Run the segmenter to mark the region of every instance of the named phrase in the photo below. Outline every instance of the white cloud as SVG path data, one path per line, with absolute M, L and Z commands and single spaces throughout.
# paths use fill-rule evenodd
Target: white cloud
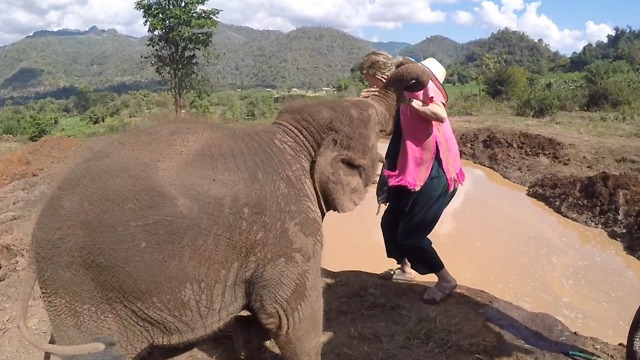
M 354 1 L 332 0 L 238 0 L 222 2 L 211 0 L 208 6 L 221 8 L 220 20 L 226 23 L 249 26 L 255 28 L 287 31 L 303 26 L 322 25 L 353 32 L 365 27 L 376 27 L 386 29 L 394 29 L 402 27 L 403 23 L 411 22 L 425 24 L 443 22 L 446 17 L 446 12 L 432 10 L 432 3 L 453 3 L 459 0 L 424 0 L 408 3 L 403 0 L 366 0 Z M 35 31 L 43 29 L 56 30 L 63 28 L 85 29 L 93 25 L 103 28 L 113 28 L 129 34 L 139 36 L 145 33 L 139 12 L 134 9 L 134 0 L 11 0 L 0 0 L 3 4 L 0 13 L 0 45 L 19 39 Z
M 462 2 L 458 0 L 424 0 L 409 2 L 405 0 L 361 0 L 355 1 L 333 0 L 243 0 L 225 1 L 211 0 L 210 6 L 222 8 L 220 20 L 226 23 L 249 26 L 254 28 L 289 31 L 302 26 L 328 26 L 340 29 L 362 37 L 362 28 L 371 27 L 386 29 L 397 29 L 408 23 L 429 24 L 445 22 L 448 13 L 434 9 L 440 4 Z M 134 0 L 0 0 L 2 9 L 0 13 L 0 45 L 15 41 L 35 31 L 43 29 L 57 30 L 62 28 L 83 29 L 95 25 L 101 28 L 114 28 L 121 32 L 137 36 L 144 35 L 146 31 L 139 12 L 134 9 Z M 450 19 L 457 24 L 482 26 L 493 29 L 508 27 L 522 31 L 537 39 L 542 38 L 554 48 L 565 52 L 576 50 L 588 41 L 604 40 L 612 30 L 609 25 L 586 21 L 584 29 L 560 29 L 550 18 L 538 12 L 542 1 L 528 2 L 524 0 L 471 0 L 475 6 L 472 12 L 460 10 L 452 12 Z
M 377 27 L 385 29 L 393 29 L 402 27 L 403 23 L 411 22 L 426 24 L 442 22 L 446 19 L 446 13 L 442 11 L 435 11 L 430 7 L 434 3 L 450 3 L 456 0 L 427 0 L 412 2 L 409 7 L 407 1 L 397 0 L 382 0 L 356 1 L 330 0 L 321 1 L 313 0 L 238 0 L 226 3 L 220 17 L 221 21 L 228 23 L 248 26 L 259 29 L 267 29 L 288 31 L 301 26 L 316 25 L 328 26 L 344 30 L 352 30 L 367 27 Z
M 466 11 L 459 10 L 457 11 L 456 11 L 453 17 L 454 22 L 458 24 L 467 25 L 471 24 L 474 20 L 473 15 L 470 13 Z
M 44 29 L 55 30 L 64 28 L 77 29 L 86 29 L 91 26 L 96 25 L 101 28 L 114 28 L 119 31 L 133 35 L 143 35 L 146 31 L 142 24 L 140 13 L 134 9 L 134 0 L 112 0 L 108 1 L 100 0 L 31 0 L 9 1 L 1 0 L 3 4 L 0 13 L 0 44 L 5 44 L 19 39 L 35 31 Z
M 586 22 L 584 30 L 572 29 L 562 29 L 547 16 L 539 11 L 542 1 L 526 2 L 522 0 L 501 0 L 500 5 L 495 1 L 482 0 L 473 2 L 480 2 L 473 10 L 476 16 L 469 13 L 459 11 L 455 13 L 454 18 L 457 23 L 467 25 L 477 24 L 495 30 L 506 27 L 524 32 L 535 39 L 543 39 L 552 49 L 567 53 L 578 50 L 588 42 L 594 42 L 600 40 L 606 40 L 607 35 L 613 33 L 613 29 L 607 24 L 596 24 L 590 20 Z
M 586 29 L 586 37 L 587 41 L 591 42 L 595 42 L 599 40 L 606 41 L 607 35 L 615 33 L 609 25 L 605 24 L 596 24 L 590 20 L 585 23 Z

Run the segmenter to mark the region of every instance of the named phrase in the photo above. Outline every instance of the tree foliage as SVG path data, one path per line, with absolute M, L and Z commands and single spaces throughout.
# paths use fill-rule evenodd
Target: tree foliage
M 593 110 L 609 109 L 616 110 L 625 106 L 629 106 L 637 100 L 640 89 L 639 81 L 640 76 L 632 70 L 631 66 L 628 62 L 622 61 L 606 62 L 608 61 L 600 60 L 592 63 L 585 68 L 585 81 L 588 93 L 586 103 L 586 109 Z
M 594 44 L 590 43 L 583 47 L 579 52 L 572 54 L 568 68 L 569 71 L 581 71 L 591 64 L 600 60 L 617 61 L 625 61 L 634 69 L 640 69 L 640 30 L 629 28 L 615 27 L 613 34 L 608 35 L 606 41 L 599 41 Z
M 200 66 L 199 55 L 203 55 L 207 62 L 210 57 L 209 48 L 211 44 L 220 10 L 202 8 L 209 0 L 137 0 L 134 7 L 143 13 L 144 25 L 148 27 L 148 36 L 147 44 L 153 51 L 144 58 L 149 60 L 157 73 L 161 78 L 168 81 L 170 90 L 174 99 L 174 107 L 177 115 L 185 106 L 184 98 L 186 94 L 192 90 L 203 91 L 206 78 L 199 72 Z
M 522 32 L 505 28 L 491 34 L 487 39 L 480 39 L 467 44 L 467 51 L 455 61 L 476 74 L 483 70 L 487 56 L 497 59 L 501 65 L 508 66 L 518 66 L 523 68 L 527 71 L 536 74 L 543 74 L 563 61 L 564 57 L 560 54 L 551 50 L 548 45 L 541 40 L 535 40 Z

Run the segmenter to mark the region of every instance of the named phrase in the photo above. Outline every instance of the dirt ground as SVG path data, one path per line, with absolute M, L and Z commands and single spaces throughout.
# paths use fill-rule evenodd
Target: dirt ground
M 325 271 L 325 330 L 329 335 L 323 349 L 323 358 L 340 360 L 361 359 L 566 359 L 562 352 L 572 350 L 595 354 L 604 359 L 623 359 L 623 347 L 576 334 L 550 315 L 530 312 L 479 290 L 462 287 L 447 301 L 437 306 L 425 306 L 417 300 L 423 288 L 418 284 L 398 284 L 381 281 L 373 274 L 353 271 L 333 272 Z M 588 225 L 602 227 L 637 253 L 639 243 L 640 197 L 640 140 L 631 138 L 595 137 L 569 131 L 546 131 L 510 125 L 489 124 L 473 117 L 461 117 L 454 120 L 454 126 L 464 158 L 493 169 L 512 181 L 528 187 L 530 196 L 540 199 L 561 214 Z M 42 355 L 25 343 L 14 328 L 11 308 L 16 300 L 19 272 L 23 269 L 32 226 L 39 207 L 67 162 L 86 147 L 81 141 L 58 137 L 43 139 L 0 155 L 0 308 L 0 360 L 22 360 L 41 359 Z M 226 336 L 203 343 L 177 359 L 236 359 L 229 355 L 231 343 Z M 48 320 L 36 290 L 29 311 L 28 325 L 31 331 L 43 339 L 48 339 Z M 276 355 L 268 347 L 259 358 L 276 359 Z

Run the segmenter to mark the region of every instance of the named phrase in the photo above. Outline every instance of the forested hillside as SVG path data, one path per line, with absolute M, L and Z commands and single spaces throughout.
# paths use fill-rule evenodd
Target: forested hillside
M 374 42 L 366 41 L 335 29 L 323 27 L 305 27 L 286 33 L 278 31 L 260 30 L 220 23 L 214 35 L 213 46 L 214 60 L 203 69 L 218 89 L 259 87 L 312 89 L 335 86 L 341 78 L 348 77 L 356 61 L 364 54 L 374 48 L 417 59 L 434 56 L 447 66 L 448 74 L 447 82 L 451 84 L 463 84 L 477 79 L 486 68 L 493 65 L 518 66 L 534 74 L 581 71 L 598 60 L 623 60 L 636 69 L 640 63 L 640 31 L 626 28 L 617 28 L 607 41 L 587 45 L 580 51 L 568 57 L 553 51 L 541 40 L 535 40 L 521 32 L 507 29 L 499 30 L 488 37 L 461 44 L 443 36 L 433 35 L 414 45 L 401 42 Z M 0 48 L 0 98 L 41 93 L 40 98 L 53 91 L 56 97 L 65 96 L 74 88 L 83 86 L 96 89 L 124 90 L 157 85 L 157 77 L 153 70 L 141 57 L 147 50 L 144 38 L 136 38 L 111 30 L 103 30 L 93 27 L 86 30 L 39 31 L 15 43 Z
M 411 57 L 417 60 L 431 57 L 435 57 L 445 66 L 449 65 L 463 56 L 469 47 L 469 43 L 465 44 L 461 44 L 444 36 L 439 35 L 435 35 L 429 37 L 418 43 L 401 51 L 399 55 Z
M 347 75 L 356 60 L 370 50 L 376 48 L 395 54 L 411 45 L 403 42 L 390 42 L 380 43 L 365 41 L 338 30 L 321 27 L 305 27 L 286 33 L 224 24 L 220 23 L 215 32 L 213 43 L 214 61 L 204 69 L 216 85 L 222 86 L 261 87 L 316 88 L 332 86 L 339 77 Z M 0 96 L 17 95 L 54 90 L 66 86 L 87 86 L 101 88 L 122 82 L 126 83 L 156 79 L 155 72 L 140 58 L 146 51 L 145 40 L 118 33 L 115 29 L 103 30 L 93 27 L 87 30 L 38 31 L 22 40 L 0 49 Z

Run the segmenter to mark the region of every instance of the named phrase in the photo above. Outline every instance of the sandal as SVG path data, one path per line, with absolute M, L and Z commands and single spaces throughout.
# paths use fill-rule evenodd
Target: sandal
M 438 303 L 450 295 L 456 289 L 457 285 L 456 283 L 453 287 L 448 287 L 437 282 L 433 287 L 430 288 L 424 293 L 423 298 L 423 302 L 434 304 Z
M 397 269 L 390 269 L 380 274 L 381 279 L 389 280 L 397 282 L 416 282 L 415 277 L 411 276 L 407 276 L 404 272 L 402 272 L 400 268 L 395 268 Z

